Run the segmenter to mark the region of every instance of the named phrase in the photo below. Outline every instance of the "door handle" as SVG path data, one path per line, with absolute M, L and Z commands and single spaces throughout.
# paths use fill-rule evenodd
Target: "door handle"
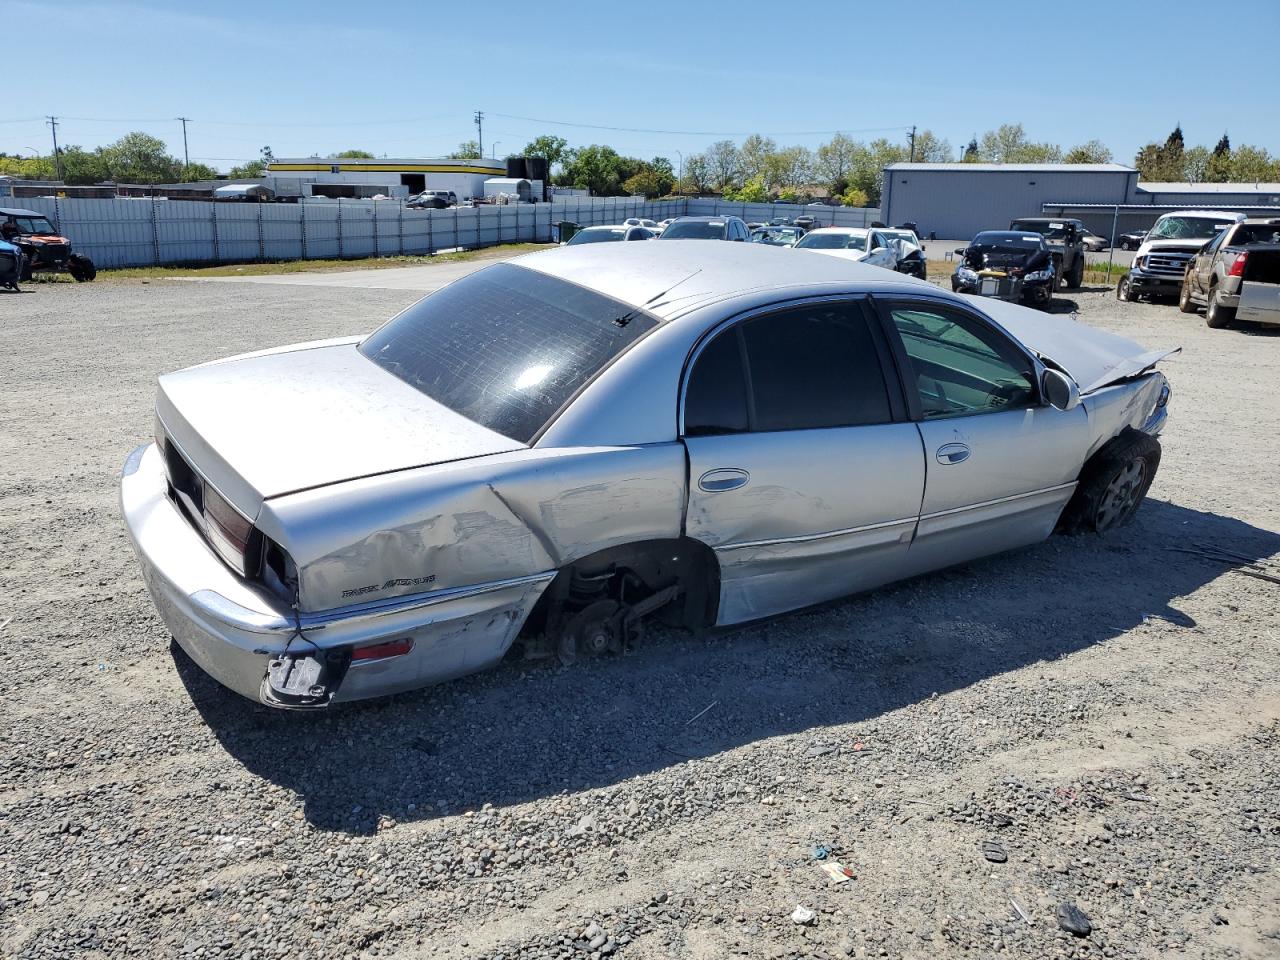
M 939 463 L 946 465 L 957 464 L 967 460 L 971 452 L 970 447 L 964 443 L 954 442 L 940 446 L 936 452 L 936 458 Z
M 702 491 L 710 493 L 723 492 L 743 487 L 749 482 L 750 476 L 746 470 L 735 468 L 717 468 L 708 471 L 701 475 L 698 481 L 698 486 Z

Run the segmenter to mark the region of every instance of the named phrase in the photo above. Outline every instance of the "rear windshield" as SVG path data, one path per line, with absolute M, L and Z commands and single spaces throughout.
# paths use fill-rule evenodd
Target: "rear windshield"
M 835 233 L 830 234 L 822 233 L 808 233 L 795 244 L 796 249 L 849 249 L 861 251 L 866 251 L 866 240 L 864 236 Z
M 1011 225 L 1011 230 L 1039 233 L 1048 239 L 1063 239 L 1067 236 L 1069 221 L 1062 221 L 1015 220 Z
M 1239 246 L 1253 244 L 1265 244 L 1280 243 L 1280 223 L 1274 224 L 1244 224 L 1239 227 L 1230 240 L 1230 246 Z
M 626 231 L 622 228 L 610 228 L 596 229 L 592 228 L 575 233 L 565 245 L 578 245 L 599 242 L 622 241 Z
M 682 221 L 678 220 L 669 225 L 662 234 L 662 238 L 671 239 L 684 238 L 707 239 L 726 239 L 726 225 L 724 221 Z
M 527 444 L 586 382 L 657 324 L 652 317 L 622 303 L 563 280 L 509 264 L 498 264 L 464 277 L 408 308 L 361 342 L 361 354 L 436 401 L 479 424 L 519 442 Z

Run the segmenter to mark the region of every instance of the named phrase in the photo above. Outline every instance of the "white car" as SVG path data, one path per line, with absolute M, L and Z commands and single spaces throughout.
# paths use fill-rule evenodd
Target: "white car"
M 624 224 L 628 226 L 639 226 L 653 230 L 657 230 L 661 229 L 658 223 L 652 219 L 632 217 L 625 220 Z
M 875 229 L 839 227 L 828 227 L 809 231 L 792 248 L 848 259 L 895 270 L 902 251 L 902 241 L 894 240 Z

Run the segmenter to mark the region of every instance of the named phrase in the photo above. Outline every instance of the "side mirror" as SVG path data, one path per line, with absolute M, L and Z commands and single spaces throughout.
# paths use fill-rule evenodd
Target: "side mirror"
M 958 256 L 964 256 L 967 248 L 956 248 L 953 253 Z
M 1043 374 L 1041 383 L 1043 395 L 1050 405 L 1056 409 L 1063 411 L 1070 411 L 1080 404 L 1079 388 L 1073 379 L 1058 370 L 1046 369 Z

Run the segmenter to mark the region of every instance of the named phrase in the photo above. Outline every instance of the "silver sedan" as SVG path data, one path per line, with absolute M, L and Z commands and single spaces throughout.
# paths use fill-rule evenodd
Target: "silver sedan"
M 976 301 L 864 264 L 749 244 L 653 243 L 566 247 L 487 267 L 421 300 L 368 336 L 306 343 L 208 363 L 160 378 L 154 439 L 128 456 L 120 488 L 124 517 L 155 603 L 178 643 L 208 674 L 244 696 L 279 707 L 312 708 L 412 689 L 487 667 L 514 653 L 572 658 L 624 649 L 649 616 L 692 628 L 740 624 L 1037 541 L 1058 530 L 1103 532 L 1132 518 L 1156 473 L 1169 388 L 1154 365 L 1168 353 L 1010 304 Z

